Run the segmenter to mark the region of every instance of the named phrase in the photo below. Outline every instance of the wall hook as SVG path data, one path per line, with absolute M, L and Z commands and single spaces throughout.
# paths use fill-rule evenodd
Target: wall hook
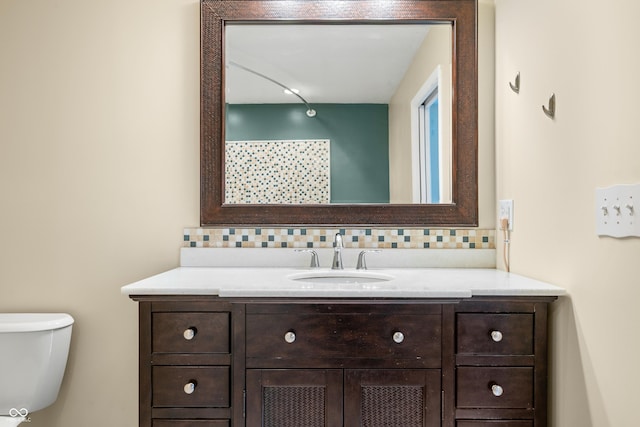
M 551 94 L 553 95 L 549 98 L 548 107 L 542 106 L 542 108 L 545 114 L 552 119 L 555 117 L 555 94 Z
M 519 93 L 520 87 L 520 72 L 518 72 L 515 78 L 515 84 L 514 84 L 510 82 L 509 83 L 510 88 L 516 93 Z

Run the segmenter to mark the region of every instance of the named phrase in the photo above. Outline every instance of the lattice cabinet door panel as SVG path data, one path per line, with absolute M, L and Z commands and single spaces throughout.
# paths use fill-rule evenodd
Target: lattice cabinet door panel
M 420 370 L 345 370 L 345 407 L 344 426 L 381 427 L 397 426 L 408 427 L 433 427 L 440 426 L 441 414 L 441 372 L 437 369 L 424 369 Z
M 269 370 L 249 369 L 246 374 L 246 427 L 342 427 L 343 383 L 343 371 L 339 369 L 333 369 L 301 370 L 297 369 Z

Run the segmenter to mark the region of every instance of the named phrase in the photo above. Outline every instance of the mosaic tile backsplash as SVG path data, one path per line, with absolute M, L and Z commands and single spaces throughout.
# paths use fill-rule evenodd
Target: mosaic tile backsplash
M 444 229 L 422 228 L 288 228 L 184 228 L 183 247 L 240 248 L 332 248 L 334 235 L 339 232 L 344 236 L 344 246 L 348 248 L 393 248 L 422 249 L 426 248 L 441 249 L 495 249 L 495 229 Z
M 278 141 L 266 140 L 264 141 L 229 141 L 225 143 L 225 157 L 238 160 L 225 163 L 225 202 L 235 204 L 299 204 L 304 203 L 325 204 L 330 202 L 330 140 L 292 140 Z

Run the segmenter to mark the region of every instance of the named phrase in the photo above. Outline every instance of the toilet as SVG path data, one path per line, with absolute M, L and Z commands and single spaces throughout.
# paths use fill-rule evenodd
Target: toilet
M 28 415 L 54 403 L 58 395 L 67 362 L 72 328 L 74 320 L 70 315 L 62 313 L 0 313 L 0 427 L 14 427 L 28 420 Z

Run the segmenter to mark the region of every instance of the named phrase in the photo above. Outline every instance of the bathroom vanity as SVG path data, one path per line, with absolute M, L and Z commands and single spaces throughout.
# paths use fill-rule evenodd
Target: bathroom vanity
M 357 426 L 538 427 L 547 426 L 547 307 L 565 291 L 552 285 L 492 269 L 400 269 L 371 273 L 395 277 L 386 283 L 368 282 L 323 283 L 291 279 L 312 269 L 187 268 L 182 267 L 122 288 L 123 292 L 139 303 L 140 362 L 140 427 L 296 426 L 353 427 Z

